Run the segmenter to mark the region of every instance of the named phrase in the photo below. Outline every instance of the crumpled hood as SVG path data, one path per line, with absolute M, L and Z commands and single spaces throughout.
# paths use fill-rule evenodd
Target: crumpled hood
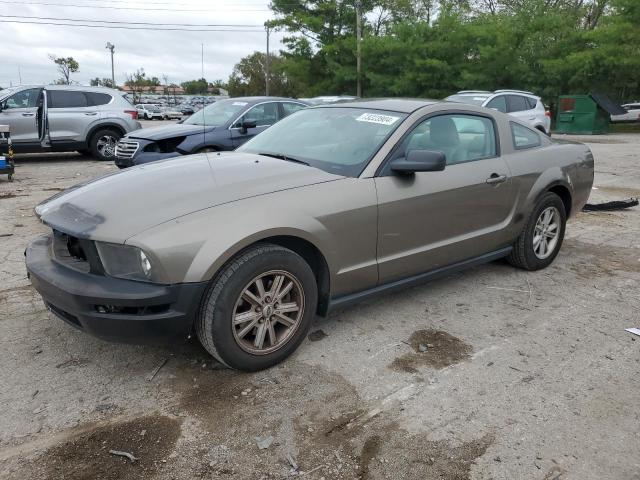
M 185 156 L 142 165 L 104 176 L 71 188 L 52 197 L 36 207 L 36 212 L 43 222 L 61 231 L 80 237 L 120 243 L 149 228 L 196 211 L 255 196 L 345 178 L 312 167 L 268 157 L 245 153 L 225 152 Z
M 132 139 L 136 138 L 141 139 L 153 140 L 153 141 L 191 135 L 199 133 L 209 132 L 215 129 L 215 127 L 196 125 L 180 124 L 176 123 L 176 124 L 154 127 L 141 129 L 130 132 L 126 137 Z

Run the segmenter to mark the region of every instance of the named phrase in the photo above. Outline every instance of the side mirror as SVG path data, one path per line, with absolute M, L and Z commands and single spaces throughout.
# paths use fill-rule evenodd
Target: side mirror
M 411 175 L 417 172 L 441 171 L 445 169 L 446 163 L 446 157 L 444 152 L 424 150 L 411 150 L 405 158 L 400 158 L 393 161 L 391 165 L 391 170 L 400 174 L 407 175 Z
M 240 128 L 240 132 L 243 134 L 246 134 L 248 129 L 257 127 L 257 122 L 255 121 L 243 121 Z

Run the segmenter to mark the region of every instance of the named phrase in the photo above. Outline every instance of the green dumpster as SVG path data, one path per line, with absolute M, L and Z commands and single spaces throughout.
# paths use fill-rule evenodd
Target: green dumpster
M 586 95 L 568 95 L 560 96 L 559 99 L 556 121 L 556 133 L 581 134 L 604 134 L 609 132 L 610 114 L 621 114 L 625 113 L 624 109 L 609 99 L 606 95 L 596 94 L 590 94 Z

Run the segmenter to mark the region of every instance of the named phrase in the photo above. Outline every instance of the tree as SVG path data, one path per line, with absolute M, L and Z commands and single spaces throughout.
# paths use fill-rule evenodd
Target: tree
M 461 89 L 487 89 L 513 88 L 535 91 L 548 103 L 554 102 L 559 94 L 596 92 L 605 93 L 620 101 L 632 100 L 640 96 L 640 4 L 639 0 L 362 0 L 363 24 L 363 88 L 366 96 L 412 96 L 440 98 Z M 354 93 L 356 80 L 355 4 L 353 0 L 272 0 L 271 7 L 276 16 L 269 26 L 287 32 L 277 71 L 285 75 L 288 92 L 302 96 Z M 263 81 L 249 82 L 235 70 L 229 84 L 258 85 Z
M 95 77 L 95 78 L 90 80 L 90 85 L 93 86 L 101 86 L 111 88 L 115 88 L 112 82 L 112 78 L 105 78 L 107 77 L 100 79 L 99 77 Z
M 134 98 L 138 98 L 140 94 L 146 89 L 145 87 L 159 86 L 161 81 L 156 77 L 147 78 L 144 70 L 145 69 L 141 68 L 132 74 L 126 74 L 125 86 L 128 86 L 133 91 Z
M 266 87 L 266 54 L 261 52 L 253 52 L 255 53 L 241 59 L 239 63 L 235 65 L 232 73 L 227 84 L 227 88 L 231 96 L 245 96 L 264 95 Z M 283 69 L 283 61 L 282 57 L 275 55 L 270 55 L 270 94 L 277 96 L 291 96 L 296 92 Z
M 195 95 L 204 95 L 208 93 L 208 87 L 209 85 L 206 79 L 202 78 L 200 79 L 187 81 L 182 83 L 181 84 L 186 94 Z
M 70 74 L 74 73 L 79 71 L 79 65 L 77 61 L 71 57 L 55 57 L 55 55 L 49 55 L 50 60 L 52 60 L 56 65 L 59 72 L 62 76 L 61 78 L 57 80 L 57 84 L 61 84 L 70 85 Z

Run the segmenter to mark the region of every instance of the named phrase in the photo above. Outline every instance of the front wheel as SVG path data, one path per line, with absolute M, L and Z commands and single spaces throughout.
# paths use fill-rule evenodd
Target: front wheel
M 196 325 L 198 337 L 205 349 L 221 362 L 229 367 L 245 371 L 257 371 L 276 365 L 293 353 L 304 339 L 312 324 L 317 306 L 317 287 L 314 273 L 304 259 L 291 250 L 272 244 L 263 244 L 249 248 L 230 261 L 215 278 L 206 294 Z
M 101 129 L 94 133 L 89 142 L 90 151 L 96 160 L 106 161 L 113 160 L 115 155 L 115 146 L 122 136 L 119 132 L 111 129 Z
M 563 241 L 566 225 L 566 214 L 563 202 L 558 195 L 548 191 L 537 203 L 524 229 L 518 238 L 508 259 L 511 264 L 517 267 L 532 271 L 544 268 L 552 263 L 559 251 Z

